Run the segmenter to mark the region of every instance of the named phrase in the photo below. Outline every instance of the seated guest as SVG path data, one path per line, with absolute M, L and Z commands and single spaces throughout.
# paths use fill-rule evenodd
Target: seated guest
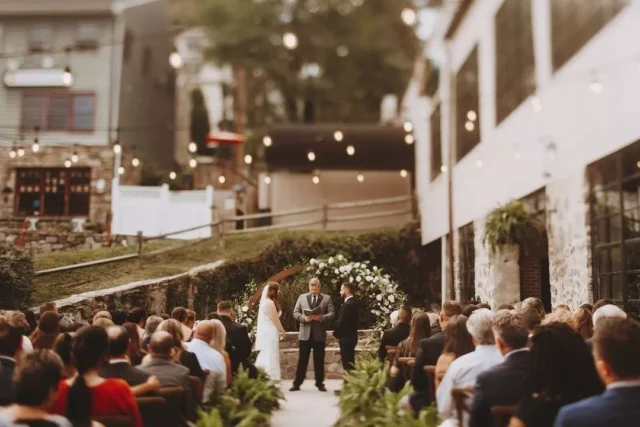
M 232 368 L 230 356 L 226 350 L 227 342 L 226 335 L 226 331 L 224 326 L 221 321 L 217 319 L 214 319 L 210 321 L 213 326 L 213 337 L 210 343 L 211 347 L 222 355 L 225 361 L 226 381 L 227 386 L 231 385 L 232 379 Z
M 478 303 L 477 306 L 479 308 L 484 308 L 490 310 L 493 308 L 487 303 Z
M 544 305 L 542 301 L 538 298 L 534 297 L 530 297 L 525 299 L 522 303 L 521 309 L 524 310 L 529 308 L 534 310 L 538 312 L 539 318 L 540 320 L 544 319 L 545 315 L 546 315 Z
M 231 360 L 232 372 L 235 375 L 241 365 L 245 370 L 249 370 L 255 375 L 255 368 L 249 360 L 252 349 L 252 344 L 246 326 L 233 321 L 233 310 L 231 301 L 221 301 L 217 307 L 217 313 L 220 317 L 221 321 L 225 328 L 227 341 L 226 349 Z
M 30 339 L 34 349 L 53 349 L 54 344 L 60 332 L 59 319 L 58 312 L 48 311 L 41 315 L 38 325 L 35 331 L 31 334 Z
M 511 304 L 502 304 L 497 307 L 497 311 L 505 310 L 510 311 L 515 309 L 515 307 Z
M 387 357 L 387 353 L 386 346 L 396 346 L 408 337 L 410 332 L 410 323 L 412 315 L 411 308 L 407 306 L 400 308 L 398 318 L 398 322 L 397 326 L 388 329 L 383 332 L 378 352 L 379 361 L 384 362 Z
M 595 303 L 592 308 L 591 313 L 593 314 L 600 308 L 605 305 L 615 305 L 615 303 L 613 300 L 609 299 L 602 299 L 595 302 Z
M 134 395 L 141 395 L 159 390 L 159 383 L 157 378 L 151 376 L 145 372 L 131 365 L 130 361 L 127 354 L 132 344 L 132 341 L 129 334 L 125 328 L 114 325 L 107 329 L 109 340 L 108 350 L 109 354 L 109 361 L 101 368 L 100 375 L 104 378 L 118 378 L 127 382 L 132 389 Z
M 24 314 L 18 311 L 0 311 L 0 406 L 6 405 L 14 401 L 14 388 L 12 380 L 16 363 L 16 359 L 22 354 L 23 331 L 27 330 L 28 326 Z
M 487 309 L 477 309 L 466 322 L 466 328 L 472 339 L 475 350 L 459 357 L 452 361 L 437 390 L 437 398 L 438 412 L 443 419 L 456 419 L 455 403 L 452 398 L 451 390 L 456 387 L 474 387 L 478 375 L 503 361 L 503 357 L 495 345 L 493 326 L 494 313 Z M 450 332 L 449 328 L 454 320 L 449 322 L 447 333 L 447 341 Z
M 138 330 L 138 335 L 142 341 L 145 332 L 145 326 L 147 318 L 146 312 L 143 308 L 135 307 L 129 312 L 128 317 L 128 321 L 135 324 Z
M 46 312 L 53 312 L 58 313 L 58 309 L 55 302 L 45 302 L 39 306 L 39 315 L 41 316 Z
M 182 329 L 183 341 L 186 342 L 190 340 L 193 333 L 193 330 L 187 326 L 188 318 L 188 313 L 186 309 L 182 307 L 177 307 L 172 310 L 171 317 L 172 318 L 179 322 Z
M 196 355 L 186 349 L 182 333 L 182 326 L 176 319 L 169 319 L 164 321 L 158 326 L 157 331 L 162 331 L 167 332 L 172 336 L 175 350 L 173 354 L 176 362 L 188 368 L 191 376 L 195 376 L 204 380 L 204 373 Z
M 196 313 L 192 310 L 187 310 L 187 320 L 186 325 L 189 329 L 193 330 L 196 324 Z
M 557 323 L 542 326 L 537 330 L 532 339 L 533 344 L 530 351 L 530 380 L 531 388 L 530 393 L 519 402 L 516 414 L 511 420 L 510 427 L 552 427 L 555 419 L 560 408 L 566 405 L 602 392 L 603 388 L 595 368 L 592 356 L 582 337 L 566 324 Z
M 62 379 L 67 379 L 75 376 L 78 373 L 72 360 L 72 355 L 73 337 L 68 333 L 61 333 L 56 340 L 54 346 L 54 350 L 61 359 L 63 363 L 63 368 Z
M 637 425 L 640 418 L 640 366 L 640 324 L 630 319 L 615 317 L 608 317 L 598 321 L 595 328 L 593 340 L 593 353 L 595 360 L 595 366 L 600 377 L 606 386 L 606 391 L 601 395 L 592 397 L 563 407 L 559 412 L 554 427 L 571 427 L 630 426 Z
M 105 310 L 100 310 L 94 315 L 92 320 L 92 324 L 96 322 L 97 320 L 101 318 L 105 318 L 111 320 L 112 320 L 112 314 Z
M 578 308 L 583 308 L 587 310 L 591 313 L 593 313 L 593 305 L 589 304 L 583 304 Z
M 36 315 L 33 311 L 29 310 L 26 310 L 22 311 L 29 326 L 28 331 L 24 331 L 30 335 L 32 333 L 36 330 L 38 323 L 38 321 Z
M 127 383 L 119 379 L 105 379 L 98 375 L 108 355 L 108 337 L 105 329 L 95 326 L 88 326 L 81 329 L 77 334 L 74 340 L 72 352 L 78 372 L 77 376 L 60 382 L 59 392 L 53 406 L 52 412 L 66 417 L 76 426 L 83 426 L 90 425 L 91 417 L 126 416 L 132 419 L 135 427 L 144 427 L 135 399 Z
M 528 373 L 530 368 L 529 364 L 528 333 L 521 315 L 508 312 L 496 313 L 493 324 L 494 333 L 497 347 L 500 352 L 505 358 L 504 362 L 492 367 L 478 375 L 473 399 L 470 411 L 470 417 L 469 426 L 474 427 L 482 427 L 491 425 L 491 406 L 498 405 L 514 405 L 527 394 L 529 387 Z
M 108 329 L 107 328 L 115 325 L 115 323 L 111 320 L 107 318 L 103 317 L 95 320 L 92 324 L 94 326 L 100 327 L 104 329 Z
M 595 311 L 593 313 L 592 317 L 594 328 L 594 334 L 597 326 L 598 321 L 603 318 L 626 318 L 627 314 L 621 309 L 617 305 L 611 304 L 607 304 L 601 305 L 597 308 L 598 304 L 603 300 L 597 302 L 594 306 Z M 591 350 L 592 348 L 592 338 L 585 341 Z
M 142 336 L 141 346 L 142 350 L 146 352 L 148 351 L 147 347 L 152 335 L 156 331 L 158 326 L 164 320 L 159 316 L 150 316 L 146 321 L 144 333 Z
M 401 357 L 415 357 L 417 353 L 420 341 L 431 336 L 431 323 L 429 317 L 426 313 L 417 313 L 413 315 L 410 326 L 411 328 L 409 337 L 400 343 L 394 357 L 390 373 L 389 388 L 391 391 L 398 392 L 405 386 L 406 382 L 410 380 L 410 368 L 407 366 L 400 366 L 398 360 Z
M 142 350 L 141 345 L 141 340 L 138 334 L 138 328 L 136 324 L 130 322 L 126 322 L 123 326 L 128 333 L 130 339 L 130 343 L 127 355 L 132 365 L 135 366 L 139 365 L 146 354 L 146 352 Z
M 529 338 L 532 337 L 536 329 L 541 323 L 542 318 L 540 316 L 538 311 L 531 307 L 526 308 L 519 311 L 523 318 L 526 327 L 528 331 Z
M 587 309 L 580 306 L 573 314 L 574 319 L 575 323 L 575 329 L 578 334 L 585 340 L 591 339 L 593 335 L 593 320 L 591 312 Z
M 72 427 L 71 423 L 65 418 L 58 415 L 52 415 L 48 412 L 52 406 L 59 388 L 63 366 L 59 357 L 52 350 L 37 350 L 24 356 L 16 366 L 14 376 L 15 403 L 0 412 L 0 426 L 24 426 L 63 427 Z
M 156 331 L 152 337 L 149 346 L 149 360 L 139 367 L 143 371 L 158 378 L 161 387 L 163 388 L 176 386 L 183 387 L 185 391 L 185 403 L 183 414 L 185 418 L 189 418 L 195 410 L 195 403 L 191 393 L 189 369 L 179 364 L 174 362 L 176 349 L 175 348 L 175 339 L 168 332 L 162 331 Z
M 467 326 L 468 317 L 462 315 L 451 317 L 448 323 L 445 332 L 445 342 L 443 351 L 437 361 L 435 371 L 435 386 L 438 387 L 440 381 L 444 376 L 452 362 L 461 356 L 473 351 L 475 348 L 472 337 L 469 332 Z
M 123 310 L 118 309 L 114 309 L 109 311 L 111 315 L 111 319 L 115 325 L 120 326 L 122 326 L 126 321 L 127 315 L 125 311 Z
M 222 316 L 216 312 L 212 312 L 207 315 L 207 320 L 222 320 Z
M 562 304 L 555 307 L 556 308 L 552 311 L 557 312 L 562 311 L 571 312 L 571 310 L 569 306 L 565 304 Z
M 427 315 L 429 316 L 430 322 L 431 332 L 431 336 L 442 332 L 442 329 L 440 325 L 439 316 L 437 313 L 432 312 L 428 312 Z
M 474 311 L 478 309 L 479 308 L 475 305 L 471 304 L 468 304 L 463 307 L 462 314 L 463 315 L 468 318 Z
M 223 355 L 218 351 L 209 346 L 214 337 L 214 326 L 211 321 L 200 322 L 196 329 L 194 337 L 191 342 L 186 344 L 186 348 L 194 354 L 195 354 L 202 368 L 211 371 L 206 382 L 212 386 L 204 388 L 210 392 L 204 394 L 207 399 L 210 393 L 214 391 L 219 395 L 223 393 L 227 386 L 226 365 Z

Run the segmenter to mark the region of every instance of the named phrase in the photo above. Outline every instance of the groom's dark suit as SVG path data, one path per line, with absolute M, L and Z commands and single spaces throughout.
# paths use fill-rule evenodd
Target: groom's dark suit
M 311 351 L 313 348 L 314 358 L 314 370 L 316 386 L 320 388 L 324 386 L 324 359 L 326 343 L 326 324 L 334 318 L 335 314 L 333 303 L 330 296 L 323 294 L 313 296 L 310 292 L 299 297 L 294 310 L 294 318 L 300 323 L 299 338 L 299 358 L 296 376 L 293 384 L 294 388 L 298 388 L 304 381 Z M 321 314 L 321 320 L 317 321 L 305 322 L 304 309 L 314 309 L 320 306 Z
M 359 305 L 356 299 L 351 296 L 346 299 L 341 308 L 337 323 L 333 334 L 339 341 L 342 363 L 344 371 L 351 370 L 355 367 L 355 349 L 358 339 L 358 327 Z

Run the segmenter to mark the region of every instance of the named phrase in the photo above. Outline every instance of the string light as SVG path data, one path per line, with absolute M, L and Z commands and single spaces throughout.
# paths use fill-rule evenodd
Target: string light
M 70 168 L 72 165 L 72 164 L 71 160 L 67 159 L 66 161 L 65 159 L 64 165 L 66 168 Z
M 14 148 L 12 148 L 9 154 L 9 157 L 13 159 L 16 158 L 17 154 L 16 149 Z
M 467 113 L 467 116 L 468 120 L 472 121 L 472 122 L 476 120 L 477 119 L 477 115 L 475 111 L 471 110 L 470 109 Z
M 406 178 L 408 174 L 407 170 L 403 169 L 400 171 L 400 175 L 402 178 Z
M 122 149 L 122 147 L 117 139 L 114 143 L 113 147 L 113 151 L 116 155 L 117 154 L 121 153 Z
M 336 131 L 335 131 L 333 136 L 335 141 L 340 142 L 342 141 L 344 137 L 343 133 L 339 130 L 338 130 Z
M 538 96 L 537 95 L 533 95 L 531 98 L 531 102 L 534 112 L 540 112 L 542 109 L 542 105 L 540 100 Z
M 226 179 L 224 175 L 220 175 L 218 178 L 218 182 L 221 184 L 224 184 L 226 181 Z
M 40 149 L 39 139 L 37 138 L 38 137 L 34 138 L 34 141 L 31 148 L 34 153 L 38 153 Z
M 133 157 L 132 162 L 131 160 L 132 166 L 137 168 L 140 164 L 140 160 L 136 157 Z
M 244 157 L 244 160 L 245 164 L 250 165 L 253 161 L 253 159 L 251 155 L 250 154 L 246 154 Z
M 465 124 L 465 129 L 470 132 L 474 130 L 475 128 L 475 126 L 473 122 L 471 121 L 467 121 Z
M 319 176 L 318 175 L 314 175 L 312 179 L 312 182 L 315 184 L 319 184 L 320 180 Z
M 595 74 L 592 80 L 589 85 L 589 89 L 595 94 L 599 94 L 603 91 L 603 87 Z
M 403 126 L 404 130 L 404 131 L 408 133 L 413 131 L 413 126 L 411 122 L 410 121 L 406 121 Z
M 417 19 L 417 15 L 415 11 L 413 9 L 409 8 L 404 8 L 401 14 L 401 18 L 404 23 L 409 26 L 413 26 L 416 23 Z
M 19 157 L 23 157 L 25 154 L 25 150 L 21 147 L 19 147 L 17 151 L 18 158 Z
M 198 164 L 196 159 L 195 158 L 191 158 L 189 161 L 189 165 L 192 169 L 193 168 L 197 167 L 197 163 Z
M 343 45 L 339 46 L 338 46 L 336 50 L 336 53 L 338 57 L 343 58 L 349 55 L 349 49 L 347 46 Z
M 263 145 L 266 147 L 270 147 L 272 144 L 272 139 L 269 135 L 263 137 Z
M 355 148 L 351 145 L 349 145 L 346 149 L 346 151 L 349 156 L 353 156 L 355 153 Z
M 364 181 L 364 175 L 360 173 L 357 176 L 357 181 L 361 183 L 362 182 Z
M 479 160 L 476 160 L 476 166 L 479 168 L 483 166 L 483 161 L 481 159 L 477 159 Z
M 194 142 L 190 142 L 188 146 L 188 151 L 191 153 L 196 153 L 197 151 L 197 144 Z
M 118 169 L 118 173 L 121 175 L 123 175 L 125 172 L 125 168 L 122 166 L 121 165 Z
M 169 173 L 169 177 L 171 180 L 175 180 L 177 176 L 176 172 L 172 171 Z
M 268 175 L 264 177 L 264 182 L 267 186 L 268 185 L 271 183 L 271 177 Z
M 409 145 L 413 144 L 415 142 L 415 138 L 411 134 L 407 134 L 404 139 L 405 143 Z
M 72 85 L 73 83 L 73 76 L 71 72 L 71 68 L 69 66 L 65 67 L 62 79 L 63 84 L 68 87 Z
M 176 69 L 180 69 L 183 65 L 183 61 L 181 56 L 178 52 L 174 50 L 169 56 L 169 62 L 172 68 L 178 70 Z
M 77 163 L 79 161 L 79 157 L 76 151 L 75 150 L 71 157 L 72 164 L 73 163 Z
M 298 37 L 293 33 L 291 32 L 286 32 L 283 36 L 282 41 L 285 48 L 289 50 L 293 50 L 297 48 L 299 43 Z
M 445 165 L 441 165 L 441 169 L 440 167 L 441 172 L 446 173 L 448 172 L 448 167 Z
M 316 157 L 315 153 L 313 151 L 309 151 L 307 155 L 308 160 L 313 162 L 314 160 L 315 162 Z
M 514 158 L 517 160 L 521 159 L 521 153 L 517 151 L 514 154 Z

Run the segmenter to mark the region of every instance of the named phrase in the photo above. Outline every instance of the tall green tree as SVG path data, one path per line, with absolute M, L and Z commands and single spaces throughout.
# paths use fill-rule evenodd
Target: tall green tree
M 210 132 L 209 114 L 202 91 L 198 88 L 192 90 L 191 95 L 191 106 L 190 129 L 190 133 L 191 141 L 195 142 L 198 149 L 198 153 L 204 154 L 207 150 L 206 140 Z
M 220 63 L 231 64 L 234 69 L 243 68 L 246 72 L 248 128 L 255 129 L 272 122 L 378 122 L 382 98 L 388 94 L 402 96 L 412 72 L 415 57 L 419 48 L 419 42 L 414 29 L 402 22 L 401 15 L 403 9 L 411 5 L 411 0 L 205 0 L 199 24 L 208 29 L 211 41 L 210 57 Z M 298 40 L 297 49 L 289 50 L 282 45 L 283 35 L 289 32 L 295 34 Z

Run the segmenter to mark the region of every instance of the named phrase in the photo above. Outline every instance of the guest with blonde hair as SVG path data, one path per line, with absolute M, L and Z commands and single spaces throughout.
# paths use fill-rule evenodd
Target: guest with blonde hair
M 196 355 L 186 349 L 183 343 L 184 340 L 182 324 L 175 319 L 168 319 L 161 322 L 156 331 L 162 331 L 167 332 L 172 336 L 175 352 L 175 359 L 174 361 L 188 368 L 190 372 L 190 376 L 195 376 L 204 380 L 204 373 Z M 147 360 L 148 356 L 144 358 Z
M 593 334 L 593 321 L 591 312 L 587 308 L 581 307 L 574 311 L 573 316 L 575 320 L 575 331 L 585 340 L 592 338 Z
M 230 385 L 232 380 L 232 369 L 231 360 L 229 354 L 225 351 L 226 345 L 226 330 L 222 322 L 216 319 L 209 320 L 213 327 L 213 336 L 211 342 L 211 347 L 222 355 L 224 359 L 226 367 L 226 374 L 227 384 Z

